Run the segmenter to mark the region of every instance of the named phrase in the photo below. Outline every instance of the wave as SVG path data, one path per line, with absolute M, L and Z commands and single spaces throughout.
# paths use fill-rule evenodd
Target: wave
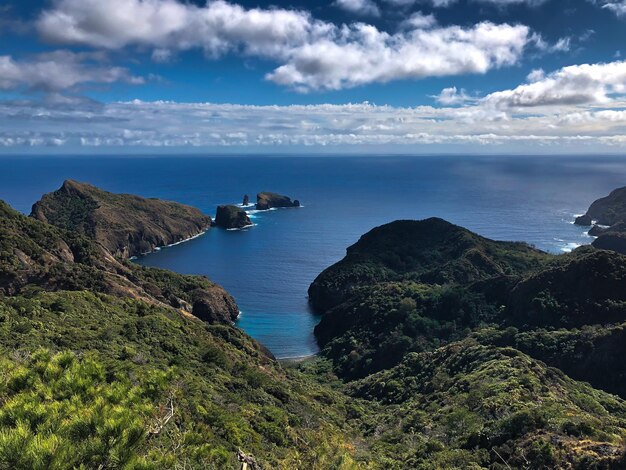
M 564 252 L 565 253 L 570 253 L 570 252 L 583 245 L 580 243 L 570 242 L 563 246 L 561 246 L 560 251 Z
M 225 229 L 228 231 L 239 231 L 244 230 L 255 226 L 258 224 L 250 224 L 240 228 L 233 228 Z
M 195 239 L 207 233 L 207 230 L 205 230 L 195 235 L 171 244 L 166 245 L 158 247 L 155 247 L 152 251 L 146 252 L 141 253 L 139 256 L 143 256 L 148 255 L 152 253 L 160 251 L 163 249 L 179 245 Z M 129 260 L 134 260 L 138 259 L 138 256 L 133 256 Z

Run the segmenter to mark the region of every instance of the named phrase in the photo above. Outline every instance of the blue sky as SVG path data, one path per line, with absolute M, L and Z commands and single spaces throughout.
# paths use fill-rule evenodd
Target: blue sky
M 322 152 L 483 153 L 621 153 L 626 143 L 626 62 L 626 0 L 345 0 L 288 2 L 141 0 L 9 0 L 0 4 L 0 153 L 156 153 L 167 152 L 220 153 Z

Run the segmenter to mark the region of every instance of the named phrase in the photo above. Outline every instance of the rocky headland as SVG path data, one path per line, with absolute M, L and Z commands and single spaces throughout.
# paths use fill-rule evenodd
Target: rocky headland
M 201 213 L 198 209 L 178 203 L 156 199 L 150 199 L 128 194 L 114 194 L 85 183 L 66 180 L 58 191 L 44 195 L 33 207 L 31 216 L 36 219 L 66 230 L 85 235 L 97 241 L 116 257 L 128 258 L 152 251 L 156 248 L 179 242 L 197 235 L 210 228 L 211 218 Z
M 575 224 L 583 226 L 590 226 L 589 235 L 597 237 L 593 244 L 597 248 L 615 251 L 626 255 L 626 186 L 613 191 L 607 196 L 593 202 L 587 212 L 575 220 Z

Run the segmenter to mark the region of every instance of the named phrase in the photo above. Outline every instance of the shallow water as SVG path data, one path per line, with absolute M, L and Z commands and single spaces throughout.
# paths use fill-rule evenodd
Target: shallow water
M 255 226 L 241 231 L 210 230 L 207 234 L 177 246 L 166 248 L 137 260 L 141 264 L 166 268 L 185 273 L 204 274 L 221 284 L 235 296 L 242 312 L 239 325 L 270 348 L 279 357 L 303 356 L 317 351 L 312 331 L 317 319 L 309 310 L 306 295 L 308 286 L 320 271 L 343 257 L 345 249 L 372 227 L 398 219 L 416 219 L 439 216 L 494 239 L 525 241 L 545 250 L 559 253 L 591 241 L 584 229 L 571 224 L 575 215 L 584 212 L 591 202 L 617 187 L 626 185 L 626 159 L 618 157 L 396 157 L 178 157 L 135 157 L 1 158 L 0 197 L 27 214 L 32 204 L 44 193 L 58 188 L 66 177 L 88 182 L 108 190 L 174 200 L 193 205 L 213 216 L 217 204 L 241 202 L 243 194 L 255 195 L 259 191 L 279 192 L 300 200 L 305 207 L 251 213 Z

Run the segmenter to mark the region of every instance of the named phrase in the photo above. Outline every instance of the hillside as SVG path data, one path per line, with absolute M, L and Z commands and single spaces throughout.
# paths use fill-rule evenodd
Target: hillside
M 362 236 L 358 242 L 347 249 L 346 257 L 320 274 L 309 288 L 309 297 L 314 308 L 321 310 L 326 310 L 346 300 L 355 288 L 387 281 L 401 281 L 408 280 L 433 284 L 465 283 L 496 276 L 517 274 L 537 267 L 548 255 L 521 243 L 492 241 L 438 218 L 432 218 L 421 221 L 397 221 L 374 229 Z
M 347 250 L 346 258 L 323 272 L 311 286 L 311 303 L 323 316 L 314 332 L 333 371 L 347 384 L 347 393 L 381 406 L 373 414 L 377 434 L 386 442 L 385 455 L 400 455 L 415 468 L 621 468 L 625 467 L 624 400 L 609 394 L 614 392 L 626 398 L 623 337 L 626 326 L 626 257 L 591 247 L 581 248 L 566 256 L 549 255 L 520 244 L 491 241 L 436 218 L 423 221 L 399 221 L 372 230 Z
M 58 191 L 45 195 L 33 206 L 32 217 L 70 231 L 85 235 L 96 240 L 116 257 L 128 258 L 152 251 L 156 248 L 178 242 L 196 235 L 210 228 L 211 219 L 195 208 L 174 202 L 143 198 L 138 196 L 125 194 L 114 194 L 84 183 L 67 180 Z
M 626 368 L 621 360 L 626 328 L 626 257 L 587 247 L 566 256 L 551 256 L 519 243 L 494 242 L 438 219 L 421 222 L 400 221 L 374 230 L 349 249 L 345 260 L 319 275 L 316 290 L 333 305 L 324 311 L 316 334 L 323 349 L 320 358 L 284 367 L 263 347 L 232 324 L 238 309 L 232 296 L 208 279 L 141 267 L 113 255 L 93 234 L 68 230 L 22 215 L 0 202 L 0 469 L 92 468 L 158 469 L 165 468 L 239 469 L 240 454 L 264 469 L 278 469 L 587 468 L 617 469 L 625 467 L 626 405 L 624 383 Z
M 0 377 L 0 467 L 15 469 L 84 468 L 237 468 L 237 448 L 254 457 L 263 468 L 294 468 L 294 464 L 310 468 L 357 468 L 349 450 L 354 433 L 344 421 L 342 396 L 280 366 L 267 350 L 232 325 L 237 304 L 222 288 L 205 279 L 137 266 L 115 258 L 98 242 L 22 215 L 0 202 L 0 350 L 3 356 Z

